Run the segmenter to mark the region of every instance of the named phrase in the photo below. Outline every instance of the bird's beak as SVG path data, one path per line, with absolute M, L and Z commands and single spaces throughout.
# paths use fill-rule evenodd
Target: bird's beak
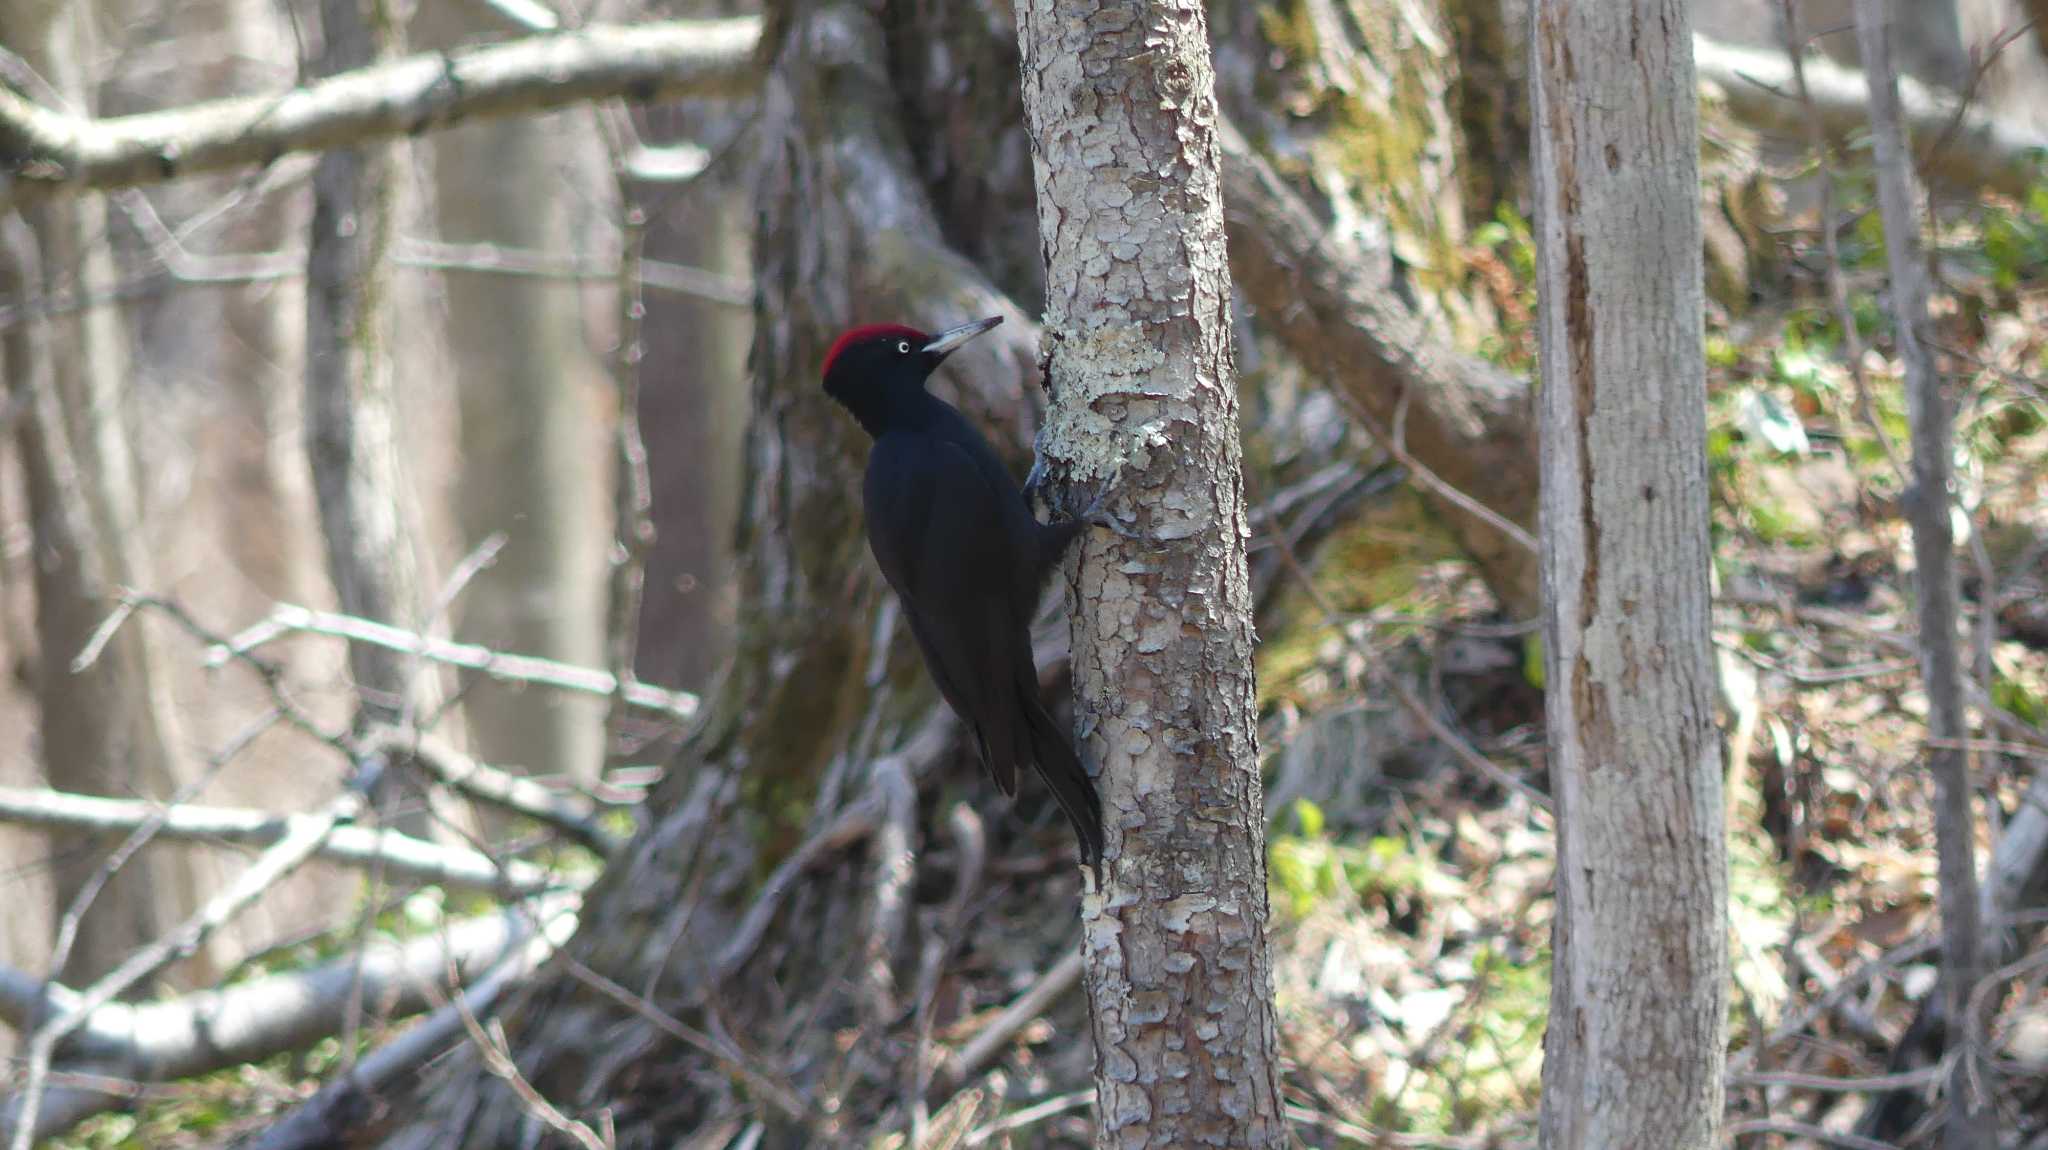
M 946 330 L 936 335 L 921 349 L 924 354 L 944 357 L 971 339 L 1001 324 L 1003 320 L 1001 315 L 969 322 Z

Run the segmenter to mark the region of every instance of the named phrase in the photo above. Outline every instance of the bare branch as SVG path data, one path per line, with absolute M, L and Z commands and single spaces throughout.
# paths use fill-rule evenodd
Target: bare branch
M 1835 221 L 1834 156 L 1826 124 L 1815 103 L 1806 71 L 1804 45 L 1796 0 L 1780 0 L 1787 59 L 1805 125 L 1808 151 L 1817 165 L 1819 188 L 1819 215 L 1829 302 L 1842 333 L 1843 357 L 1855 388 L 1858 412 L 1875 437 L 1895 473 L 1904 482 L 1906 467 L 1898 450 L 1877 414 L 1868 376 L 1863 363 L 1863 348 L 1846 283 Z
M 493 243 L 457 243 L 418 237 L 401 237 L 392 263 L 404 267 L 554 279 L 617 282 L 622 274 L 636 276 L 639 286 L 669 293 L 686 295 L 731 307 L 745 309 L 752 305 L 752 287 L 744 279 L 722 275 L 689 265 L 637 258 L 629 269 L 614 256 L 548 252 Z
M 346 1074 L 330 1082 L 316 1096 L 246 1146 L 243 1150 L 305 1150 L 330 1144 L 335 1130 L 348 1127 L 350 1118 L 368 1109 L 377 1094 L 404 1076 L 411 1075 L 460 1036 L 464 1025 L 452 1001 L 385 1045 L 365 1056 Z M 507 990 L 525 981 L 574 931 L 577 921 L 575 914 L 563 912 L 547 918 L 543 929 L 520 951 L 458 997 L 472 1015 L 486 1015 Z
M 1816 1125 L 1780 1119 L 1750 1119 L 1730 1123 L 1724 1133 L 1731 1138 L 1739 1139 L 1744 1136 L 1772 1134 L 1805 1139 L 1824 1144 L 1842 1147 L 1846 1150 L 1900 1150 L 1895 1144 L 1862 1137 L 1851 1133 L 1830 1130 Z
M 639 1016 L 670 1037 L 716 1060 L 789 1118 L 806 1121 L 811 1115 L 806 1103 L 791 1086 L 752 1062 L 746 1054 L 726 1040 L 689 1026 L 662 1009 L 646 996 L 636 994 L 587 966 L 572 955 L 564 954 L 563 959 L 567 969 L 576 979 Z
M 870 1021 L 883 1025 L 897 1013 L 897 982 L 891 961 L 901 942 L 909 912 L 909 890 L 916 868 L 915 840 L 916 792 L 900 758 L 891 756 L 877 760 L 872 767 L 872 785 L 882 797 L 884 816 L 874 838 L 869 884 L 873 895 L 864 952 Z
M 1025 1026 L 1041 1015 L 1080 980 L 1082 958 L 1078 944 L 1068 948 L 1068 952 L 1035 983 L 949 1058 L 944 1065 L 943 1078 L 950 1083 L 961 1083 L 992 1058 Z
M 527 778 L 481 763 L 432 735 L 414 735 L 398 728 L 379 728 L 365 737 L 365 744 L 423 769 L 443 783 L 479 801 L 488 803 L 555 828 L 606 858 L 612 857 L 623 845 L 621 840 L 598 821 L 594 804 L 579 796 L 561 793 Z
M 0 821 L 114 834 L 134 830 L 160 818 L 158 838 L 271 845 L 283 839 L 304 816 L 279 815 L 259 810 L 161 804 L 143 800 L 111 799 L 39 788 L 0 787 Z M 421 882 L 508 895 L 529 895 L 562 883 L 558 878 L 531 864 L 514 860 L 501 865 L 480 852 L 421 840 L 400 833 L 341 825 L 318 847 L 317 854 L 326 860 L 364 866 L 379 859 L 392 873 Z
M 159 182 L 197 173 L 273 161 L 292 152 L 322 150 L 422 132 L 468 119 L 544 111 L 602 98 L 656 99 L 730 94 L 752 84 L 760 20 L 752 17 L 590 28 L 446 54 L 424 54 L 340 74 L 284 93 L 222 100 L 154 113 L 92 120 L 39 106 L 8 90 L 0 94 L 0 165 L 14 174 L 0 178 L 0 210 L 31 196 Z
M 608 758 L 616 748 L 635 674 L 647 560 L 656 539 L 652 515 L 652 482 L 640 421 L 641 365 L 645 350 L 642 334 L 645 311 L 640 274 L 647 223 L 646 209 L 639 203 L 627 166 L 634 139 L 632 122 L 623 108 L 607 106 L 598 109 L 598 119 L 613 172 L 620 212 L 619 313 L 618 346 L 610 364 L 616 399 L 613 433 L 614 477 L 613 536 L 607 592 L 605 643 L 607 659 L 617 690 L 603 720 L 604 753 Z
M 1233 279 L 1273 332 L 1306 369 L 1323 375 L 1390 450 L 1397 450 L 1430 501 L 1513 617 L 1536 618 L 1542 607 L 1537 564 L 1525 527 L 1536 522 L 1537 467 L 1526 382 L 1496 367 L 1442 345 L 1397 294 L 1372 278 L 1346 238 L 1328 229 L 1264 158 L 1228 124 L 1219 134 L 1224 154 L 1225 202 Z
M 732 976 L 746 963 L 760 943 L 797 878 L 828 853 L 864 839 L 879 829 L 888 813 L 887 793 L 875 786 L 842 810 L 833 820 L 798 847 L 770 875 L 713 964 L 713 983 Z M 935 709 L 908 742 L 892 756 L 913 780 L 923 776 L 948 749 L 956 726 L 951 711 Z
M 495 1077 L 506 1083 L 529 1115 L 562 1135 L 575 1141 L 586 1150 L 612 1150 L 607 1140 L 584 1124 L 566 1116 L 524 1077 L 512 1058 L 502 1025 L 494 1018 L 487 1030 L 464 998 L 458 995 L 448 1004 L 455 1012 L 486 1070 Z
M 1857 0 L 1860 54 L 1871 77 L 1868 111 L 1879 202 L 1884 228 L 1898 356 L 1904 368 L 1910 429 L 1912 486 L 1907 501 L 1917 575 L 1916 603 L 1929 739 L 1958 740 L 1969 734 L 1961 665 L 1956 639 L 1959 608 L 1951 514 L 1953 418 L 1932 350 L 1924 341 L 1932 325 L 1905 122 L 1904 92 L 1892 73 L 1893 13 L 1883 0 Z M 1934 781 L 1939 914 L 1942 926 L 1942 986 L 1947 1050 L 1959 1071 L 1945 1083 L 1947 1129 L 1942 1142 L 1951 1150 L 1997 1146 L 1994 1109 L 1978 1088 L 1969 1069 L 1970 993 L 1984 969 L 1980 885 L 1975 863 L 1973 790 L 1965 751 L 1932 747 L 1927 762 Z
M 208 652 L 208 664 L 216 666 L 290 633 L 299 632 L 344 638 L 410 654 L 431 661 L 476 671 L 501 682 L 533 684 L 609 698 L 619 689 L 614 677 L 606 672 L 535 657 L 500 653 L 483 646 L 434 638 L 369 620 L 281 603 L 261 622 L 225 644 L 217 644 Z M 699 700 L 693 695 L 638 683 L 628 684 L 623 697 L 630 705 L 686 724 L 696 715 Z

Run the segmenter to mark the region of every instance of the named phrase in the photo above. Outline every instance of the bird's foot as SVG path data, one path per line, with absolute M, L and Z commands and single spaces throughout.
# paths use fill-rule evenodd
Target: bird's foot
M 1055 483 L 1043 478 L 1043 464 L 1034 464 L 1033 475 L 1038 481 L 1036 486 L 1027 486 L 1027 496 L 1042 500 L 1057 522 L 1079 523 L 1106 530 L 1128 541 L 1150 542 L 1145 536 L 1129 527 L 1109 510 L 1112 501 L 1122 490 L 1123 468 L 1120 462 L 1110 476 L 1101 481 Z

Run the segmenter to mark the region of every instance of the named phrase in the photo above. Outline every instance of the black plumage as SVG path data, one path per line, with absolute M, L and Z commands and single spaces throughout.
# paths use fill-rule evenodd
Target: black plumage
M 1032 515 L 1026 498 L 990 445 L 959 411 L 925 390 L 929 374 L 958 346 L 1001 322 L 998 316 L 931 335 L 900 325 L 861 326 L 842 335 L 825 357 L 824 388 L 873 438 L 862 492 L 869 543 L 884 576 L 897 593 L 929 671 L 949 705 L 972 729 L 983 764 L 1005 796 L 1014 797 L 1019 766 L 1033 765 L 1076 830 L 1083 864 L 1099 866 L 1103 844 L 1099 798 L 1072 745 L 1042 704 L 1028 628 L 1049 575 L 1086 520 L 1043 525 Z

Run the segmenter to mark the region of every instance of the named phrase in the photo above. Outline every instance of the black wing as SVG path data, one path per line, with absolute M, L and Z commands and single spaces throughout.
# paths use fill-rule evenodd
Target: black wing
M 1015 767 L 1020 758 L 1028 759 L 1028 733 L 1020 729 L 1013 681 L 1019 656 L 1029 662 L 1028 635 L 1018 625 L 1011 601 L 1015 563 L 1002 492 L 988 481 L 967 451 L 938 437 L 887 433 L 876 440 L 870 455 L 864 494 L 869 542 L 884 576 L 897 592 L 932 676 L 950 705 L 974 729 L 986 766 L 1005 795 L 1015 794 Z
M 1042 706 L 1027 626 L 1039 592 L 1041 540 L 1017 528 L 1022 496 L 1011 485 L 995 482 L 969 449 L 939 437 L 904 433 L 878 437 L 870 454 L 864 493 L 869 541 L 885 577 L 896 591 L 931 674 L 950 705 L 972 727 L 985 766 L 1005 796 L 1015 796 L 1017 766 L 1034 764 L 1079 835 L 1083 863 L 1096 866 L 1103 849 L 1099 797 L 1071 745 Z

